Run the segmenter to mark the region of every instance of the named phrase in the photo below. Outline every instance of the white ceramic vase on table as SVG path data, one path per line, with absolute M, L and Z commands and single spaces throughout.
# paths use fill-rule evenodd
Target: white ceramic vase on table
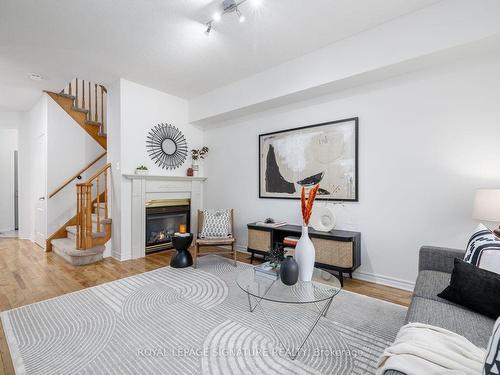
M 315 251 L 314 246 L 308 234 L 308 227 L 303 225 L 302 228 L 302 233 L 300 238 L 295 248 L 295 259 L 298 265 L 299 269 L 299 281 L 311 281 L 313 273 L 315 261 Z

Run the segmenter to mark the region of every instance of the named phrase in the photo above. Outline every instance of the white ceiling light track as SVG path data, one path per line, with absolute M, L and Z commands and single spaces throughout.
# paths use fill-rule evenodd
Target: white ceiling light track
M 249 0 L 242 0 L 238 1 L 234 0 L 224 0 L 221 5 L 221 10 L 214 13 L 213 17 L 206 24 L 206 28 L 205 32 L 207 36 L 210 35 L 214 23 L 221 21 L 222 17 L 227 14 L 233 13 L 237 16 L 240 23 L 243 23 L 245 20 L 245 16 L 240 10 L 240 6 L 247 2 Z M 256 6 L 260 4 L 261 1 L 253 0 L 252 3 Z

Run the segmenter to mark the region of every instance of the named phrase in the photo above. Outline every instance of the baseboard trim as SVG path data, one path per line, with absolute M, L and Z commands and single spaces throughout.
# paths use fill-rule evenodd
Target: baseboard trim
M 414 290 L 415 283 L 400 279 L 376 274 L 359 271 L 355 271 L 353 274 L 353 278 L 365 281 L 392 287 L 399 289 L 410 291 Z
M 388 286 L 400 289 L 409 291 L 413 291 L 415 284 L 411 282 L 404 280 L 396 278 L 385 276 L 375 274 L 366 272 L 358 271 L 353 272 L 353 278 L 365 281 L 374 283 Z M 248 254 L 246 246 L 236 245 L 237 251 Z

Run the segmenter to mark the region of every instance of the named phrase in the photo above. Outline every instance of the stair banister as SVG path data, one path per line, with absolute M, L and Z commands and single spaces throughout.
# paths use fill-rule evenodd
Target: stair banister
M 101 232 L 101 226 L 102 222 L 101 213 L 101 195 L 104 209 L 104 219 L 108 220 L 108 185 L 107 181 L 108 177 L 108 172 L 111 167 L 111 163 L 108 163 L 84 183 L 77 185 L 77 237 L 76 244 L 77 249 L 85 250 L 93 247 L 92 228 L 92 220 L 93 202 L 96 202 L 96 219 L 97 217 L 96 228 L 97 232 Z M 100 179 L 104 177 L 104 191 L 100 192 Z M 93 200 L 92 193 L 92 189 L 95 183 L 96 187 L 96 196 Z
M 77 172 L 71 177 L 69 178 L 62 184 L 59 187 L 49 194 L 49 199 L 56 195 L 58 193 L 73 181 L 79 177 L 80 176 L 101 159 L 108 153 L 106 151 L 101 154 L 95 159 L 88 164 Z

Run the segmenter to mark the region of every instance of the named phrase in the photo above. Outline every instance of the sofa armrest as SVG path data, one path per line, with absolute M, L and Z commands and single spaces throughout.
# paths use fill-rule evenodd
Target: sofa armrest
M 454 267 L 454 259 L 457 258 L 463 259 L 465 254 L 465 250 L 428 246 L 424 246 L 420 248 L 419 259 L 419 271 L 426 270 L 430 270 L 451 273 Z

